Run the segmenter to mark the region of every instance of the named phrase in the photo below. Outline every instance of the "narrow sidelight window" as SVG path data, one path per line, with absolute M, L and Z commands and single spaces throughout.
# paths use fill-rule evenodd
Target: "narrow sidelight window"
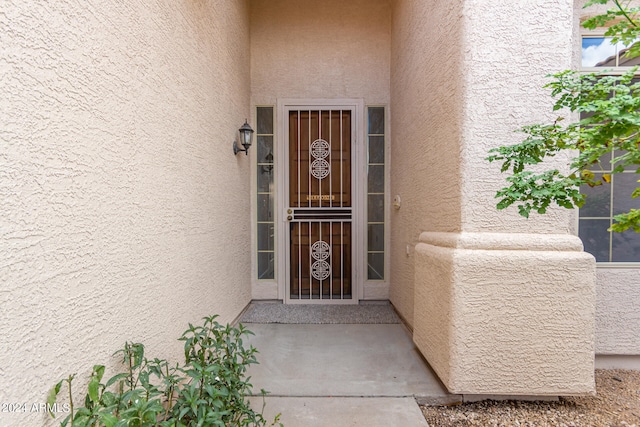
M 367 172 L 368 176 L 367 183 L 367 280 L 384 280 L 385 276 L 384 268 L 385 264 L 385 107 L 367 107 L 367 145 L 368 149 Z
M 256 133 L 257 145 L 256 151 L 257 155 L 257 280 L 273 280 L 275 276 L 274 264 L 275 256 L 274 225 L 274 134 L 274 109 L 271 105 L 263 107 L 257 107 L 257 129 Z

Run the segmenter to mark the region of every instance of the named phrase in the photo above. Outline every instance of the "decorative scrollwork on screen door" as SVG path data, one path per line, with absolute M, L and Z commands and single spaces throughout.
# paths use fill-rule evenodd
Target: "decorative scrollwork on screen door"
M 320 180 L 326 178 L 330 172 L 330 164 L 324 159 L 330 155 L 330 144 L 326 141 L 322 139 L 316 139 L 311 145 L 311 154 L 314 158 L 314 160 L 311 164 L 311 175 Z
M 313 277 L 318 280 L 324 280 L 328 278 L 331 272 L 331 268 L 330 264 L 326 261 L 329 257 L 330 253 L 330 248 L 329 244 L 321 240 L 314 243 L 311 248 L 311 254 L 315 262 L 313 263 L 311 268 Z

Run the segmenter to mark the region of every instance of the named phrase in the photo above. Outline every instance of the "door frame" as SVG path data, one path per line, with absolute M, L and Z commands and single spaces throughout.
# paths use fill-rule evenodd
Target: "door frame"
M 278 284 L 278 298 L 288 304 L 358 304 L 363 297 L 366 277 L 366 259 L 365 242 L 366 220 L 366 184 L 359 187 L 355 184 L 366 182 L 366 154 L 364 134 L 365 109 L 363 99 L 278 99 L 276 114 L 276 146 L 277 158 L 282 160 L 276 164 L 277 196 L 275 214 L 276 228 L 275 226 L 277 254 L 283 254 L 277 258 Z M 352 132 L 352 176 L 351 189 L 353 197 L 352 216 L 352 276 L 353 298 L 349 300 L 317 300 L 311 299 L 291 300 L 288 290 L 290 271 L 288 264 L 290 260 L 290 246 L 287 241 L 289 230 L 286 211 L 289 206 L 289 196 L 287 167 L 289 140 L 288 121 L 289 111 L 302 109 L 317 110 L 323 109 L 351 110 Z

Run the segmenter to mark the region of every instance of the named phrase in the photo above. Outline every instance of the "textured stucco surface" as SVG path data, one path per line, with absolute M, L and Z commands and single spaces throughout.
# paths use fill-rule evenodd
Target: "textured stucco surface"
M 519 232 L 568 233 L 574 212 L 561 208 L 552 209 L 545 215 L 534 214 L 528 219 L 520 217 L 515 206 L 503 211 L 496 211 L 495 191 L 506 185 L 499 163 L 489 165 L 484 159 L 491 147 L 519 143 L 524 135 L 513 132 L 526 124 L 552 122 L 559 114 L 551 109 L 553 101 L 548 90 L 541 88 L 548 80 L 545 75 L 574 67 L 576 37 L 573 0 L 545 0 L 534 2 L 492 2 L 468 0 L 464 2 L 464 28 L 465 52 L 462 65 L 465 75 L 462 163 L 461 167 L 462 227 L 463 231 L 499 231 L 515 230 Z M 546 165 L 565 168 L 569 153 L 550 160 Z
M 581 251 L 580 245 L 571 249 L 577 239 L 572 236 L 492 235 L 491 242 L 503 241 L 496 250 L 466 244 L 439 246 L 441 236 L 424 233 L 416 249 L 416 301 L 414 329 L 414 341 L 450 392 L 462 394 L 535 395 L 561 395 L 593 392 L 595 388 L 593 372 L 594 368 L 595 264 L 593 257 Z M 452 235 L 452 240 L 469 240 L 463 235 Z M 535 247 L 530 250 L 521 250 L 517 247 Z M 564 250 L 558 248 L 558 242 L 563 242 Z
M 389 105 L 391 21 L 391 8 L 388 0 L 251 0 L 251 105 L 275 105 L 279 99 L 362 99 L 365 105 Z M 253 280 L 252 295 L 254 299 L 278 299 L 278 286 L 272 283 L 257 282 Z M 388 299 L 388 284 L 372 284 L 363 290 L 364 299 Z M 276 212 L 276 234 L 283 231 L 280 212 Z M 365 178 L 357 191 L 366 192 Z M 276 280 L 284 280 L 284 271 L 279 271 Z M 358 123 L 364 125 L 364 117 L 357 117 Z M 357 142 L 364 143 L 365 139 L 361 137 Z M 367 224 L 359 224 L 364 230 Z M 280 158 L 277 162 L 286 161 Z
M 614 268 L 598 267 L 597 272 L 597 286 L 596 290 L 597 300 L 596 323 L 596 353 L 606 355 L 640 355 L 640 275 L 637 268 Z
M 250 256 L 250 211 L 249 158 L 232 155 L 231 144 L 245 117 L 249 117 L 249 15 L 247 2 L 214 0 L 126 2 L 25 2 L 10 0 L 2 4 L 0 40 L 0 122 L 0 327 L 3 342 L 0 358 L 0 402 L 43 403 L 52 384 L 69 373 L 78 372 L 78 383 L 84 383 L 93 363 L 106 363 L 111 374 L 117 358 L 110 356 L 127 340 L 143 340 L 149 355 L 178 360 L 183 352 L 177 339 L 189 322 L 197 322 L 203 315 L 219 313 L 222 321 L 231 321 L 250 300 Z M 0 413 L 0 426 L 45 425 L 46 413 Z
M 390 6 L 388 0 L 294 0 L 251 0 L 251 97 L 254 104 L 275 104 L 278 98 L 330 99 L 335 98 L 363 98 L 366 104 L 389 104 L 390 44 Z
M 460 172 L 462 108 L 464 84 L 461 64 L 464 53 L 462 46 L 462 1 L 435 1 L 397 0 L 393 5 L 391 84 L 391 185 L 390 201 L 398 194 L 402 199 L 401 209 L 391 211 L 391 279 L 390 300 L 409 324 L 413 324 L 414 266 L 414 247 L 422 231 L 456 231 L 460 229 L 461 215 Z

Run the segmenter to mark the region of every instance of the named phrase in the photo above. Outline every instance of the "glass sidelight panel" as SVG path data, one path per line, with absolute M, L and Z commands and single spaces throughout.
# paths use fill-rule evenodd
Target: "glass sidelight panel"
M 274 120 L 274 109 L 271 105 L 266 107 L 258 107 L 256 112 L 257 120 L 256 126 L 257 130 L 256 135 L 257 175 L 257 279 L 262 280 L 273 280 L 275 275 L 274 212 Z
M 384 280 L 385 250 L 385 122 L 385 107 L 367 107 L 367 143 L 368 147 L 367 184 L 367 261 L 368 265 L 367 280 Z

